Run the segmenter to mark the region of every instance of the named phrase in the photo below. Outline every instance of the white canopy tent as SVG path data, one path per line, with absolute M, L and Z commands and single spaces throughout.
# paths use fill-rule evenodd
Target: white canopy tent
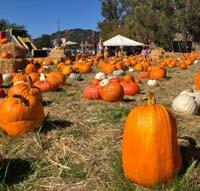
M 64 44 L 69 45 L 75 45 L 79 43 L 76 42 L 68 41 Z
M 122 47 L 127 46 L 145 46 L 144 44 L 133 40 L 127 38 L 120 35 L 118 35 L 104 42 L 103 43 L 104 46 L 118 46 Z

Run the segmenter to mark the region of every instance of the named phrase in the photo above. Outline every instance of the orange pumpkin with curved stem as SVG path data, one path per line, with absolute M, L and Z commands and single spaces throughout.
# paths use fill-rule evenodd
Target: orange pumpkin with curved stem
M 3 131 L 7 132 L 8 135 L 13 136 L 20 136 L 36 128 L 41 124 L 44 119 L 44 110 L 42 104 L 36 100 L 34 96 L 29 96 L 26 98 L 20 95 L 13 95 L 13 96 L 6 99 L 2 104 L 0 108 L 0 127 L 1 127 Z
M 177 135 L 176 120 L 170 111 L 166 108 L 160 104 L 156 104 L 154 96 L 150 94 L 146 105 L 134 107 L 134 108 L 129 114 L 126 120 L 125 125 L 123 136 L 122 149 L 122 160 L 124 172 L 127 177 L 131 180 L 138 184 L 145 186 L 153 186 L 161 184 L 165 184 L 172 180 L 179 172 L 182 166 L 182 162 L 179 148 L 177 139 Z
M 33 83 L 39 80 L 40 78 L 40 74 L 37 72 L 33 72 L 29 74 L 30 77 Z
M 38 88 L 31 83 L 33 83 L 30 76 L 28 78 L 28 82 L 26 83 L 20 83 L 13 86 L 9 89 L 8 93 L 8 97 L 13 97 L 11 96 L 18 94 L 16 95 L 20 95 L 26 98 L 26 97 L 30 95 L 34 96 L 39 100 L 37 101 L 42 101 L 42 94 L 39 88 Z

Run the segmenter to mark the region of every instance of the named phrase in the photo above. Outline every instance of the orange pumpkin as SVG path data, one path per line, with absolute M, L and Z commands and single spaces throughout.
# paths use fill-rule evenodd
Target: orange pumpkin
M 27 80 L 27 79 L 26 75 L 21 72 L 19 73 L 15 73 L 13 78 L 12 81 L 14 83 L 21 81 L 26 82 Z
M 165 77 L 166 75 L 166 71 L 164 69 L 160 68 L 157 68 L 150 70 L 150 78 L 153 79 L 159 80 Z
M 65 75 L 62 74 L 62 73 L 54 71 L 53 71 L 47 74 L 47 81 L 53 84 L 58 87 L 59 86 L 60 86 L 64 85 L 65 81 Z
M 180 69 L 186 70 L 187 69 L 187 65 L 184 63 L 180 63 L 179 66 Z
M 147 105 L 139 106 L 135 107 L 129 114 L 126 120 L 123 137 L 122 150 L 122 160 L 124 172 L 127 177 L 131 180 L 138 184 L 145 186 L 152 186 L 162 184 L 166 184 L 176 176 L 180 170 L 182 164 L 180 152 L 177 139 L 177 134 L 176 121 L 172 114 L 168 109 L 163 106 L 159 104 L 155 104 L 155 101 L 152 95 L 150 95 Z
M 124 91 L 122 86 L 120 84 L 116 83 L 110 83 L 102 87 L 100 87 L 99 92 L 102 99 L 103 100 L 108 102 L 112 102 L 119 101 L 123 100 L 124 95 Z
M 197 73 L 195 77 L 195 88 L 196 90 L 200 90 L 200 73 Z
M 132 74 L 130 73 L 128 73 L 123 77 L 124 81 L 130 81 L 134 82 L 135 80 Z
M 99 91 L 99 87 L 94 85 L 90 85 L 90 86 L 85 87 L 83 93 L 84 98 L 87 99 L 92 100 L 96 100 L 100 99 Z
M 115 69 L 116 71 L 116 69 L 115 65 L 111 64 L 105 64 L 103 67 L 103 72 L 106 74 L 111 74 Z
M 6 37 L 1 39 L 0 40 L 0 45 L 7 44 L 9 42 L 7 38 Z
M 65 75 L 70 75 L 73 71 L 72 67 L 70 66 L 64 66 L 62 69 L 62 73 Z
M 12 55 L 8 52 L 5 51 L 1 53 L 1 58 L 6 59 L 10 58 L 11 56 Z
M 146 72 L 141 72 L 139 75 L 140 78 L 142 79 L 146 79 L 150 77 L 150 75 L 148 71 Z
M 13 96 L 6 99 L 3 103 L 0 108 L 0 126 L 4 132 L 5 131 L 8 135 L 13 136 L 20 136 L 36 128 L 41 124 L 44 119 L 44 110 L 42 104 L 39 102 L 37 102 L 34 96 L 30 96 L 26 98 L 20 95 L 13 95 Z
M 124 95 L 133 95 L 139 93 L 140 89 L 138 85 L 137 84 L 137 83 L 130 81 L 122 81 L 120 84 L 120 86 L 121 84 L 124 90 Z
M 23 82 L 25 83 L 20 83 L 13 86 L 9 89 L 8 93 L 8 97 L 13 97 L 11 96 L 18 94 L 16 95 L 20 95 L 26 98 L 30 95 L 36 97 L 38 101 L 41 101 L 42 99 L 42 94 L 38 88 L 34 86 L 33 87 L 32 81 L 30 76 L 27 83 Z
M 38 69 L 36 65 L 34 64 L 28 64 L 25 69 L 25 73 L 28 74 L 33 72 L 37 72 Z
M 31 72 L 33 73 L 29 73 L 29 75 L 33 83 L 39 80 L 40 78 L 40 74 L 37 72 Z
M 91 72 L 91 66 L 90 65 L 86 63 L 83 63 L 79 65 L 78 68 L 79 72 L 82 73 L 87 73 Z

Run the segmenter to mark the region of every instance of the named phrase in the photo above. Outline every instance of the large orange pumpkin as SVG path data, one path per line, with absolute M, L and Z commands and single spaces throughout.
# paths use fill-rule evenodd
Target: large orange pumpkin
M 176 121 L 170 110 L 159 104 L 155 104 L 154 96 L 151 94 L 149 97 L 148 103 L 146 105 L 140 106 L 135 107 L 129 114 L 126 120 L 123 137 L 122 150 L 122 158 L 123 168 L 126 176 L 131 180 L 138 184 L 145 186 L 151 186 L 168 183 L 171 180 L 177 175 L 181 168 L 182 162 L 179 148 L 177 140 L 177 134 Z
M 139 93 L 140 89 L 137 83 L 136 82 L 128 81 L 130 82 L 126 81 L 122 81 L 120 84 L 120 86 L 121 84 L 124 90 L 124 94 L 127 95 L 133 95 Z
M 47 81 L 50 82 L 50 83 L 55 85 L 56 86 L 60 86 L 64 84 L 65 82 L 65 77 L 62 73 L 54 71 L 53 71 L 47 74 Z
M 154 68 L 156 69 L 151 69 L 150 72 L 150 78 L 153 79 L 159 80 L 165 77 L 166 75 L 166 71 L 164 69 L 160 68 Z
M 120 84 L 116 83 L 110 83 L 102 87 L 100 87 L 99 91 L 101 98 L 105 101 L 112 102 L 119 101 L 123 100 L 124 95 L 124 91 L 122 86 Z
M 96 100 L 100 99 L 99 90 L 99 86 L 91 85 L 86 87 L 85 86 L 83 93 L 84 98 L 87 99 L 92 100 Z
M 1 127 L 3 131 L 7 132 L 8 135 L 13 136 L 19 136 L 24 134 L 36 128 L 41 124 L 44 119 L 44 110 L 42 104 L 36 100 L 34 96 L 30 96 L 26 98 L 20 95 L 13 95 L 13 96 L 6 99 L 2 104 L 0 108 L 0 127 Z

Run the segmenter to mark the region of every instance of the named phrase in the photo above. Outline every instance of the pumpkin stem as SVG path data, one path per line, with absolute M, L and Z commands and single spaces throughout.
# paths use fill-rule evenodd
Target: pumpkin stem
M 32 84 L 33 84 L 32 78 L 28 75 L 27 77 L 28 87 L 31 88 L 32 88 Z
M 11 96 L 18 99 L 19 99 L 21 103 L 22 103 L 27 106 L 29 106 L 29 101 L 25 98 L 23 96 L 15 94 L 16 95 Z
M 156 104 L 155 94 L 153 92 L 149 92 L 148 95 L 148 99 L 147 103 L 148 105 L 152 104 Z

